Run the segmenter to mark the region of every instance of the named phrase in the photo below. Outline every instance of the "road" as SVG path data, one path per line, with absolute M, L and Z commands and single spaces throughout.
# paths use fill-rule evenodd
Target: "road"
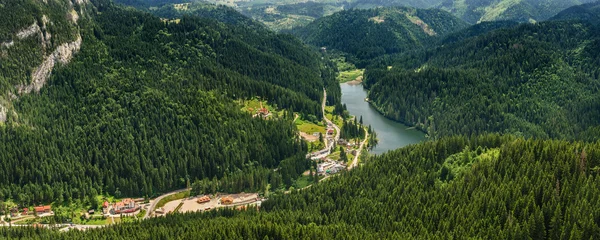
M 322 103 L 322 109 L 323 117 L 327 123 L 332 125 L 334 127 L 336 134 L 334 138 L 334 142 L 336 142 L 339 140 L 340 136 L 340 130 L 338 126 L 334 124 L 331 120 L 326 117 L 325 109 L 326 105 L 327 93 L 325 89 L 324 88 L 323 94 L 324 92 L 324 95 Z M 333 145 L 329 146 L 327 146 L 327 140 L 325 144 L 331 151 L 331 147 L 333 147 Z
M 365 133 L 365 138 L 361 143 L 358 150 L 357 151 L 356 156 L 354 156 L 353 162 L 348 166 L 348 170 L 350 170 L 358 165 L 358 159 L 364 146 L 368 140 L 369 134 L 366 130 Z
M 189 190 L 191 190 L 191 188 L 185 188 L 187 189 L 182 189 L 167 193 L 160 196 L 154 199 L 146 211 L 145 215 L 144 215 L 143 219 L 148 219 L 156 206 L 157 203 L 162 199 L 168 196 L 182 192 Z

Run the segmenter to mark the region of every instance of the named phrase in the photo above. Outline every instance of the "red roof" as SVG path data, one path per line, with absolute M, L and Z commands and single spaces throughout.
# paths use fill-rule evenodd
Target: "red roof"
M 34 208 L 36 212 L 44 212 L 49 211 L 51 210 L 51 206 L 49 205 L 45 206 L 34 207 Z
M 106 200 L 103 204 L 103 208 L 107 208 L 109 205 L 109 204 Z

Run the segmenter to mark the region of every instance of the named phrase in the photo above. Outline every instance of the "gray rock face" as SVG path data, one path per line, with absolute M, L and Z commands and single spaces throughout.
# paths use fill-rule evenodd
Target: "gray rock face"
M 34 69 L 32 73 L 32 79 L 31 84 L 27 85 L 18 85 L 17 88 L 19 94 L 29 93 L 33 91 L 39 92 L 46 82 L 50 76 L 53 68 L 58 63 L 65 64 L 69 63 L 75 53 L 78 52 L 81 46 L 82 39 L 80 35 L 76 40 L 72 42 L 63 44 L 58 47 L 53 53 L 47 56 L 44 60 L 41 65 Z

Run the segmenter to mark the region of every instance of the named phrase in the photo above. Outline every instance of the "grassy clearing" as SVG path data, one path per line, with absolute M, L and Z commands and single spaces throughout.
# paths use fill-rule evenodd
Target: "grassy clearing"
M 75 219 L 73 219 L 73 223 L 75 224 L 90 225 L 105 225 L 109 224 L 108 218 L 100 217 L 93 217 L 87 220 Z
M 268 109 L 268 110 L 271 114 L 271 116 L 267 118 L 273 118 L 273 117 L 277 118 L 284 115 L 284 110 L 282 109 L 278 109 L 277 106 L 273 106 L 269 105 L 267 101 L 259 99 L 260 98 L 253 98 L 248 100 L 241 99 L 243 100 L 237 100 L 238 103 L 242 106 L 241 110 L 244 112 L 247 112 L 253 115 L 258 113 L 258 112 L 262 105 L 262 107 Z
M 320 124 L 318 125 L 311 122 L 306 121 L 300 118 L 298 118 L 295 122 L 296 125 L 299 130 L 299 131 L 311 134 L 315 132 L 319 132 L 323 134 L 326 134 L 326 127 Z
M 292 186 L 296 189 L 300 189 L 308 186 L 314 183 L 313 177 L 311 176 L 306 176 L 302 175 L 302 176 L 295 180 L 295 181 Z
M 340 156 L 341 152 L 338 147 L 337 149 L 336 147 L 336 151 L 335 151 L 328 156 L 329 159 L 336 161 L 340 161 L 341 157 Z M 347 159 L 347 164 L 351 164 L 354 158 L 354 154 L 353 156 L 352 154 L 348 152 L 346 153 Z
M 337 78 L 340 83 L 342 83 L 355 80 L 360 77 L 362 77 L 364 73 L 364 69 L 356 69 L 354 70 L 344 71 L 340 72 Z
M 343 120 L 341 116 L 337 115 L 333 115 L 334 107 L 335 106 L 326 106 L 325 109 L 325 116 L 330 120 L 336 125 L 340 128 L 342 128 L 343 124 Z
M 177 200 L 189 197 L 190 195 L 190 191 L 185 191 L 176 194 L 170 195 L 162 199 L 157 203 L 156 208 L 159 208 L 164 207 L 165 204 L 171 201 Z

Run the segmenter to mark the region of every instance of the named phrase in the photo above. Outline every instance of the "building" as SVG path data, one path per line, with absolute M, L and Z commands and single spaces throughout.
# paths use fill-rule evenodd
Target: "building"
M 333 129 L 329 129 L 327 132 L 328 135 L 333 135 L 334 134 L 334 130 Z
M 235 200 L 231 197 L 225 197 L 220 199 L 221 203 L 221 204 L 226 205 L 232 204 L 234 201 Z
M 348 142 L 344 139 L 341 138 L 339 139 L 337 144 L 340 145 L 342 145 L 343 146 L 348 144 Z
M 260 104 L 260 108 L 258 110 L 258 114 L 263 117 L 267 117 L 271 114 L 270 113 L 268 109 L 263 107 L 262 102 Z
M 27 208 L 23 208 L 22 213 L 22 215 L 28 215 L 29 213 L 29 209 Z
M 49 205 L 45 205 L 47 206 L 42 206 L 34 207 L 34 210 L 36 214 L 50 213 L 51 211 L 51 206 Z
M 130 213 L 134 212 L 139 209 L 139 206 L 133 199 L 129 198 L 125 198 L 127 199 L 123 199 L 123 201 L 113 204 L 112 212 L 115 214 L 126 213 Z
M 208 202 L 210 202 L 210 200 L 211 200 L 209 196 L 204 196 L 199 198 L 198 197 L 197 203 L 200 204 Z

